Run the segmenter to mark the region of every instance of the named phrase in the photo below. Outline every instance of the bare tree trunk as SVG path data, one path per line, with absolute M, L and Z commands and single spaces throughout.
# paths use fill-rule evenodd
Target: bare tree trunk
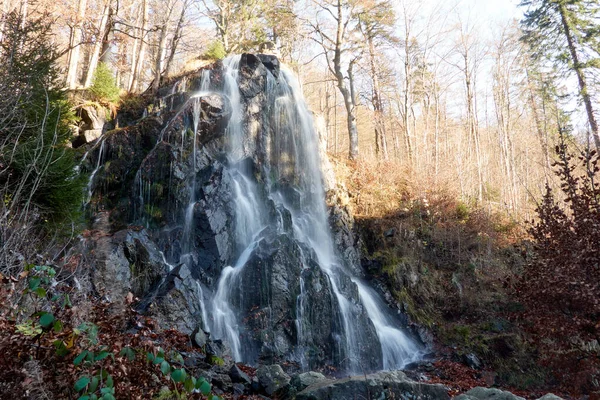
M 187 1 L 182 5 L 182 9 L 178 21 L 174 35 L 172 39 L 170 49 L 170 53 L 166 63 L 165 69 L 164 76 L 169 76 L 176 53 L 178 45 L 182 35 L 183 27 L 185 20 L 185 14 L 187 6 Z
M 100 62 L 107 64 L 112 61 L 111 43 L 114 27 L 114 10 L 111 5 L 109 9 L 107 24 L 104 33 L 102 41 L 102 46 L 100 56 Z
M 148 7 L 147 0 L 142 0 L 142 25 L 140 35 L 140 39 L 139 50 L 136 58 L 136 62 L 133 76 L 131 84 L 129 90 L 131 92 L 137 92 L 139 84 L 141 72 L 145 61 L 145 56 L 147 44 L 148 22 Z
M 530 71 L 527 69 L 527 80 L 528 84 L 529 100 L 536 127 L 538 137 L 544 158 L 544 173 L 547 182 L 551 171 L 548 137 L 545 122 L 543 125 L 539 114 L 538 107 L 535 98 L 533 85 L 531 78 Z M 541 104 L 544 109 L 546 104 Z M 544 122 L 547 120 L 544 116 Z
M 126 88 L 127 91 L 131 91 L 132 84 L 135 76 L 137 60 L 139 43 L 142 37 L 143 33 L 140 28 L 138 28 L 140 22 L 140 18 L 139 14 L 135 21 L 136 27 L 133 31 L 135 38 L 133 41 L 133 45 L 131 51 L 131 62 L 129 71 L 128 82 Z
M 573 36 L 568 19 L 567 12 L 565 5 L 561 1 L 559 8 L 564 31 L 567 41 L 573 64 L 573 69 L 575 70 L 578 80 L 581 96 L 585 106 L 589 124 L 594 141 L 597 149 L 600 150 L 600 138 L 598 128 L 598 124 L 595 117 L 591 99 L 588 89 L 583 67 L 579 60 L 579 56 L 576 49 Z
M 77 19 L 75 24 L 72 28 L 72 32 L 70 42 L 69 62 L 67 76 L 67 84 L 70 89 L 76 88 L 78 84 L 78 69 L 80 54 L 82 24 L 84 19 L 87 5 L 87 0 L 79 0 L 78 4 Z
M 153 91 L 157 91 L 159 87 L 164 63 L 164 58 L 165 48 L 167 40 L 167 27 L 166 23 L 160 27 L 159 32 L 159 38 L 156 56 L 154 69 L 154 78 L 152 86 Z
M 375 57 L 375 51 L 372 35 L 366 35 L 368 43 L 371 74 L 371 77 L 373 85 L 373 91 L 372 100 L 374 111 L 374 124 L 376 149 L 376 154 L 386 160 L 388 160 L 387 139 L 386 137 L 383 105 L 381 100 L 378 74 Z
M 107 0 L 104 5 L 102 17 L 97 32 L 97 37 L 93 49 L 89 64 L 88 65 L 85 80 L 84 87 L 90 87 L 92 82 L 93 76 L 95 71 L 99 60 L 102 47 L 103 38 L 104 38 L 109 18 L 110 8 L 110 0 Z
M 342 95 L 347 114 L 347 124 L 349 139 L 349 159 L 356 159 L 359 153 L 358 144 L 358 134 L 355 115 L 356 111 L 351 91 L 353 91 L 353 81 L 350 79 L 350 90 L 346 85 L 341 65 L 342 62 L 341 57 L 343 41 L 343 30 L 344 28 L 342 10 L 343 6 L 342 0 L 337 0 L 336 9 L 337 7 L 337 25 L 333 64 L 334 64 L 334 72 L 337 82 L 339 91 Z
M 479 204 L 483 204 L 483 179 L 481 155 L 479 132 L 476 119 L 474 104 L 474 93 L 472 81 L 472 71 L 469 64 L 469 56 L 468 52 L 463 53 L 467 104 L 467 129 L 470 143 L 472 141 L 474 149 L 478 183 L 477 188 L 477 193 Z

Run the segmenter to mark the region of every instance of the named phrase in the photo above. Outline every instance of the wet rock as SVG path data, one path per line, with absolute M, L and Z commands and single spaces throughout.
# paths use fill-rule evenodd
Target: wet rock
M 362 398 L 379 399 L 387 399 L 391 398 L 421 400 L 442 400 L 449 399 L 445 386 L 415 382 L 407 378 L 405 374 L 399 371 L 392 372 L 382 372 L 364 376 L 355 376 L 337 380 L 325 380 L 309 386 L 297 395 L 296 400 L 336 400 Z
M 218 388 L 224 391 L 225 392 L 231 392 L 233 388 L 233 386 L 232 379 L 226 374 L 222 374 L 215 373 L 211 374 L 211 383 Z
M 286 391 L 290 383 L 291 378 L 284 372 L 280 365 L 260 366 L 257 371 L 257 375 L 260 385 L 268 396 L 278 397 Z
M 221 360 L 230 357 L 230 350 L 228 346 L 221 340 L 212 340 L 207 342 L 206 349 L 206 354 L 211 357 L 215 357 Z
M 195 353 L 181 353 L 184 359 L 184 363 L 187 368 L 207 370 L 211 368 L 210 364 L 206 363 L 206 356 L 201 353 L 193 352 Z
M 279 60 L 278 59 L 275 55 L 265 54 L 258 54 L 258 57 L 266 68 L 273 74 L 273 76 L 277 78 L 279 76 L 280 64 Z
M 241 383 L 247 385 L 251 385 L 252 381 L 248 375 L 244 372 L 235 364 L 234 364 L 229 371 L 229 375 L 234 383 Z
M 254 97 L 265 90 L 267 69 L 256 55 L 246 53 L 241 55 L 240 64 L 240 75 L 239 86 L 242 94 L 247 100 Z
M 463 394 L 459 396 L 455 397 L 455 400 L 526 400 L 523 398 L 515 395 L 509 392 L 493 388 L 476 387 Z
M 184 264 L 176 267 L 161 284 L 147 299 L 143 300 L 140 306 L 140 311 L 145 311 L 155 318 L 159 325 L 163 329 L 176 329 L 183 333 L 191 334 L 202 320 L 202 315 L 197 287 L 197 282 L 193 279 L 190 269 Z
M 479 370 L 483 366 L 481 361 L 475 354 L 471 353 L 463 355 L 463 362 L 468 366 L 473 369 Z
M 202 348 L 206 345 L 207 341 L 207 337 L 205 333 L 201 327 L 197 327 L 192 333 L 191 338 L 194 345 L 200 348 Z
M 200 97 L 201 105 L 201 124 L 200 139 L 203 144 L 221 135 L 228 123 L 232 112 L 230 102 L 223 96 L 216 93 L 212 93 L 207 95 Z
M 243 395 L 246 391 L 246 386 L 243 385 L 245 384 L 239 383 L 234 383 L 233 386 L 233 392 L 234 396 L 239 396 Z

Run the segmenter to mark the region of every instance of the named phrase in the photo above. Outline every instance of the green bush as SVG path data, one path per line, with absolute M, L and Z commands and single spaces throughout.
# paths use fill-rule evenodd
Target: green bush
M 219 60 L 225 58 L 226 56 L 226 52 L 222 42 L 219 40 L 215 40 L 210 44 L 208 48 L 204 54 L 205 57 L 209 59 Z
M 114 103 L 119 102 L 120 90 L 116 83 L 116 79 L 108 66 L 104 63 L 100 63 L 95 71 L 92 83 L 89 90 L 97 101 L 104 101 Z
M 31 215 L 39 215 L 41 221 L 53 223 L 52 231 L 56 231 L 56 224 L 75 218 L 80 209 L 86 178 L 78 174 L 75 151 L 69 146 L 72 133 L 70 129 L 76 118 L 64 92 L 60 88 L 58 69 L 55 62 L 58 56 L 51 46 L 51 16 L 42 16 L 37 19 L 28 19 L 24 26 L 18 13 L 10 13 L 5 20 L 4 40 L 0 44 L 0 56 L 8 61 L 0 65 L 0 89 L 5 95 L 0 104 L 0 115 L 5 116 L 0 128 L 0 135 L 3 139 L 0 145 L 0 189 L 9 220 L 0 222 L 3 227 L 10 227 L 13 221 L 22 220 L 36 221 Z

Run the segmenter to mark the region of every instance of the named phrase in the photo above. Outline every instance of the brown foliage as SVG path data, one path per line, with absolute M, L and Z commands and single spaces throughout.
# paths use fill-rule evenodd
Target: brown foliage
M 599 155 L 594 151 L 582 152 L 576 159 L 569 151 L 564 140 L 556 149 L 558 160 L 554 165 L 556 174 L 561 182 L 560 188 L 565 197 L 564 203 L 559 201 L 552 190 L 548 187 L 542 202 L 537 209 L 539 220 L 531 227 L 530 232 L 535 241 L 536 258 L 527 268 L 524 275 L 516 286 L 518 295 L 526 307 L 520 323 L 525 327 L 540 350 L 541 362 L 554 371 L 557 382 L 572 392 L 581 393 L 600 392 L 600 180 Z

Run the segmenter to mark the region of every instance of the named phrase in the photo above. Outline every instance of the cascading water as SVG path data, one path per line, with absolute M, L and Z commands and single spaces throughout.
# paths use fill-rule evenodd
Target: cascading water
M 285 214 L 291 217 L 291 235 L 297 247 L 302 265 L 299 273 L 295 310 L 296 354 L 303 368 L 307 367 L 305 353 L 311 345 L 309 337 L 315 333 L 305 329 L 310 312 L 310 300 L 307 295 L 305 276 L 317 276 L 310 266 L 315 264 L 327 280 L 331 295 L 330 302 L 339 321 L 334 323 L 332 334 L 339 339 L 338 362 L 351 372 L 362 372 L 365 343 L 379 340 L 382 361 L 380 367 L 387 369 L 397 369 L 418 358 L 419 348 L 401 329 L 394 327 L 395 322 L 384 304 L 372 290 L 356 279 L 348 266 L 349 261 L 340 258 L 332 237 L 323 187 L 317 137 L 313 125 L 313 119 L 307 107 L 296 79 L 288 69 L 282 67 L 277 78 L 267 72 L 265 108 L 267 113 L 262 130 L 271 134 L 249 139 L 239 80 L 240 55 L 223 61 L 223 93 L 229 100 L 232 112 L 226 131 L 227 145 L 227 174 L 231 177 L 234 215 L 234 262 L 222 270 L 211 305 L 212 318 L 209 322 L 212 338 L 229 341 L 235 361 L 251 361 L 240 339 L 243 333 L 241 310 L 236 309 L 244 295 L 242 287 L 245 268 L 266 237 L 269 226 L 277 226 L 277 236 L 286 235 Z M 252 164 L 246 160 L 253 145 L 266 148 L 263 161 L 252 170 Z M 250 140 L 261 141 L 261 145 L 247 144 Z M 374 330 L 376 337 L 368 336 Z M 256 174 L 263 177 L 257 182 Z
M 223 269 L 212 304 L 213 316 L 211 331 L 214 337 L 227 339 L 232 349 L 232 354 L 237 362 L 243 359 L 240 340 L 240 331 L 237 317 L 230 304 L 237 288 L 239 274 L 246 264 L 253 251 L 261 240 L 259 234 L 263 226 L 261 208 L 258 199 L 257 186 L 251 181 L 247 167 L 242 158 L 244 153 L 243 124 L 241 97 L 238 85 L 238 77 L 240 56 L 224 59 L 224 93 L 229 99 L 232 110 L 232 114 L 226 130 L 226 135 L 228 142 L 228 161 L 230 165 L 229 171 L 233 184 L 233 197 L 235 213 L 235 236 L 236 246 L 243 250 L 235 263 L 234 267 L 228 266 Z
M 94 179 L 96 175 L 102 164 L 104 153 L 105 143 L 105 139 L 103 136 L 100 140 L 100 147 L 98 155 L 97 163 L 95 168 L 90 175 L 86 191 L 86 196 L 84 200 L 84 207 L 88 205 L 92 197 L 94 186 Z M 87 157 L 88 153 L 87 151 L 82 159 L 82 163 Z M 90 151 L 94 149 L 92 148 Z

